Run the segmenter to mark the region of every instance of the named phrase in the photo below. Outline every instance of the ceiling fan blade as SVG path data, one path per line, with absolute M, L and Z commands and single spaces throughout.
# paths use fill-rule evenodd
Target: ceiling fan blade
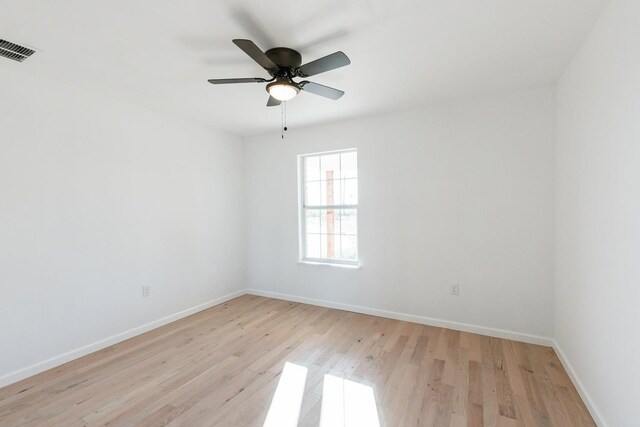
M 281 101 L 271 96 L 270 96 L 266 105 L 267 105 L 267 107 L 277 106 L 281 104 Z
M 343 52 L 339 51 L 301 66 L 298 70 L 298 74 L 302 77 L 307 77 L 319 74 L 331 70 L 351 64 L 350 60 Z
M 300 88 L 305 91 L 318 95 L 331 99 L 336 100 L 343 96 L 345 92 L 340 90 L 312 82 L 304 81 L 299 84 Z
M 234 39 L 233 42 L 257 63 L 267 70 L 277 70 L 278 66 L 272 62 L 262 50 L 256 45 L 252 41 L 244 39 Z
M 225 84 L 246 83 L 262 83 L 267 82 L 267 80 L 262 78 L 230 78 L 226 79 L 209 79 L 208 82 L 212 84 Z

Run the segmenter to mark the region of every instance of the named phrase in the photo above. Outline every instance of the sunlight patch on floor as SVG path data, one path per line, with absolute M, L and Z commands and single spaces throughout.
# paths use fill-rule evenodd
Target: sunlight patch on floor
M 298 423 L 305 386 L 308 368 L 291 363 L 286 362 L 268 413 L 263 426 L 266 427 L 296 427 Z
M 332 375 L 326 373 L 324 377 L 322 396 L 320 427 L 380 427 L 374 392 L 372 387 Z M 263 427 L 294 427 L 298 425 L 308 371 L 306 367 L 286 362 L 275 392 L 266 418 Z
M 320 427 L 378 427 L 380 426 L 373 388 L 372 387 L 327 374 L 324 378 L 321 414 Z

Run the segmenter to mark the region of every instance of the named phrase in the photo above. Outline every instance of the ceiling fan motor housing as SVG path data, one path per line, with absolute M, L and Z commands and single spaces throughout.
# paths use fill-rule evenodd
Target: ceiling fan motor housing
M 292 69 L 299 68 L 302 63 L 302 58 L 300 53 L 292 49 L 284 47 L 277 47 L 267 50 L 265 53 L 268 58 L 279 67 L 284 69 L 288 68 Z

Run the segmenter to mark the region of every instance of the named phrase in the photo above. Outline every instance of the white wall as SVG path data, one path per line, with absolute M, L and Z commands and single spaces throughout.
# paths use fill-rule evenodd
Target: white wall
M 638 385 L 640 381 L 640 345 L 638 300 L 640 296 L 640 4 L 637 0 L 611 0 L 585 43 L 559 82 L 557 97 L 557 216 L 556 220 L 557 244 L 555 295 L 555 336 L 560 348 L 573 367 L 574 373 L 588 392 L 600 415 L 602 422 L 614 426 L 637 426 L 640 418 Z
M 245 288 L 244 277 L 244 254 L 242 146 L 241 139 L 113 101 L 106 97 L 80 92 L 26 72 L 17 66 L 3 68 L 0 89 L 0 384 L 20 378 L 16 371 L 86 345 Z M 141 285 L 151 285 L 152 297 L 142 299 Z M 24 372 L 36 373 L 38 367 Z
M 422 316 L 547 337 L 552 333 L 554 175 L 554 93 L 552 87 L 454 103 L 436 108 L 415 110 L 310 128 L 290 131 L 283 142 L 278 133 L 245 139 L 247 228 L 247 288 Z M 297 263 L 298 239 L 296 155 L 350 147 L 358 147 L 360 182 L 360 251 L 362 268 L 357 270 Z M 460 283 L 460 297 L 450 295 L 450 284 Z

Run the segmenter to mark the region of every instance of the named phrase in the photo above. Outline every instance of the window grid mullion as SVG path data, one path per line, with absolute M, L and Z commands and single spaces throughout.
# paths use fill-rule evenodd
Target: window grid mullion
M 358 206 L 359 205 L 312 205 L 306 206 L 308 205 L 303 205 L 304 210 L 305 209 L 319 210 L 342 209 L 352 209 L 357 210 Z

